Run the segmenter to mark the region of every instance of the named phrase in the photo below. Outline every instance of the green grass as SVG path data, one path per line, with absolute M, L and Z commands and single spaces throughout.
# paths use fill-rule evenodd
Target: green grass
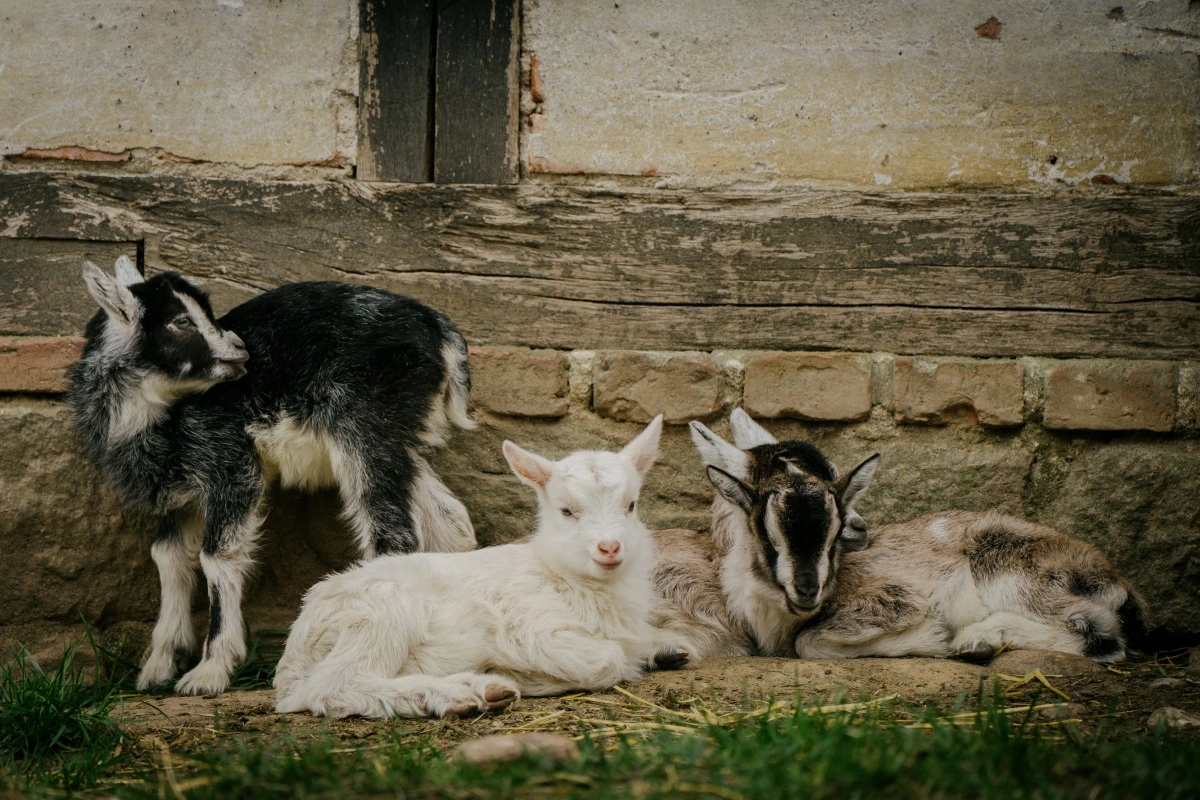
M 1037 715 L 1037 706 L 1007 707 L 1003 694 L 981 702 L 984 712 L 944 715 L 935 709 L 911 710 L 879 702 L 849 705 L 855 714 L 784 710 L 723 718 L 720 724 L 679 725 L 683 712 L 663 717 L 661 726 L 648 719 L 639 734 L 620 734 L 618 726 L 597 720 L 567 731 L 582 735 L 580 761 L 554 765 L 535 757 L 481 768 L 449 759 L 439 748 L 462 733 L 466 723 L 450 721 L 418 727 L 373 726 L 368 742 L 338 737 L 339 727 L 297 729 L 271 739 L 228 731 L 216 720 L 217 738 L 186 744 L 124 733 L 113 717 L 125 675 L 98 667 L 90 674 L 72 667 L 72 651 L 56 671 L 44 671 L 21 651 L 9 666 L 0 666 L 0 796 L 7 790 L 47 797 L 190 798 L 332 798 L 355 797 L 452 798 L 555 797 L 622 798 L 802 798 L 812 800 L 867 798 L 995 798 L 1200 797 L 1200 734 L 1139 730 L 1129 716 L 1112 716 L 1110 727 L 1082 729 Z M 241 680 L 253 686 L 269 681 L 273 642 L 262 640 Z
M 854 718 L 798 712 L 781 718 L 752 720 L 731 727 L 715 726 L 687 736 L 657 730 L 646 737 L 583 741 L 581 761 L 556 766 L 533 758 L 487 768 L 449 761 L 425 739 L 404 739 L 358 750 L 326 737 L 311 741 L 283 740 L 252 748 L 239 744 L 165 761 L 141 783 L 114 787 L 116 796 L 131 798 L 186 797 L 190 798 L 517 797 L 666 798 L 670 797 L 847 799 L 856 798 L 1072 798 L 1121 797 L 1190 798 L 1200 796 L 1197 738 L 1171 734 L 1081 736 L 1059 726 L 1047 728 L 998 713 L 984 714 L 962 726 L 929 715 L 919 728 L 878 716 Z
M 121 746 L 128 738 L 110 713 L 120 701 L 117 690 L 118 681 L 103 676 L 97 667 L 89 678 L 84 670 L 73 668 L 75 649 L 67 649 L 56 671 L 46 671 L 23 649 L 18 650 L 9 664 L 0 666 L 0 771 L 15 776 L 17 785 L 36 784 L 76 789 L 92 785 L 121 761 Z

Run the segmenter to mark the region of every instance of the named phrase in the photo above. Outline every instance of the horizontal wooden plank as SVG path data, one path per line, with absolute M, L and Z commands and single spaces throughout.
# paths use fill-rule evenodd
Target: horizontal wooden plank
M 41 336 L 81 335 L 97 307 L 85 290 L 81 275 L 83 261 L 91 261 L 110 270 L 119 255 L 136 256 L 137 242 L 90 242 L 63 240 L 39 240 L 0 238 L 0 336 Z
M 799 191 L 736 193 L 520 185 L 515 187 L 409 186 L 362 183 L 264 183 L 158 177 L 42 175 L 0 174 L 0 223 L 8 218 L 8 235 L 147 239 L 147 260 L 207 278 L 220 306 L 292 280 L 338 279 L 375 284 L 411 294 L 450 312 L 473 343 L 558 347 L 847 349 L 973 355 L 1041 355 L 1193 358 L 1200 353 L 1200 198 L 1167 194 L 866 194 Z

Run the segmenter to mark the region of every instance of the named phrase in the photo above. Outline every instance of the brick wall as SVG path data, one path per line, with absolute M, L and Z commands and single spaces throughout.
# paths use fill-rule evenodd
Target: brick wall
M 511 417 L 560 418 L 568 414 L 572 400 L 601 417 L 622 422 L 646 422 L 661 412 L 668 423 L 684 423 L 693 419 L 712 420 L 740 405 L 756 418 L 848 423 L 883 415 L 900 425 L 961 425 L 1000 429 L 1033 424 L 1055 431 L 1149 432 L 1194 435 L 1199 385 L 1194 361 L 1139 361 L 1108 359 L 979 359 L 899 356 L 883 353 L 561 351 L 500 347 L 475 347 L 471 352 L 476 404 L 492 413 Z

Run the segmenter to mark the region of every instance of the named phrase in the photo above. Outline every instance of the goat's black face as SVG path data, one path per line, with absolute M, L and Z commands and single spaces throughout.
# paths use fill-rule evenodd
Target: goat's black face
M 859 549 L 866 539 L 865 522 L 850 508 L 856 496 L 866 487 L 879 459 L 876 454 L 843 478 L 835 479 L 831 464 L 800 463 L 779 453 L 788 444 L 759 446 L 749 451 L 753 484 L 749 485 L 710 465 L 709 477 L 724 497 L 745 511 L 754 555 L 753 567 L 758 580 L 778 588 L 790 613 L 811 616 L 829 596 L 835 586 L 839 556 L 844 550 Z
M 115 277 L 90 264 L 85 265 L 84 276 L 89 292 L 104 310 L 89 329 L 89 338 L 102 335 L 105 349 L 116 357 L 129 358 L 158 378 L 164 391 L 201 391 L 216 383 L 237 379 L 246 374 L 245 364 L 249 357 L 242 341 L 235 333 L 221 329 L 214 317 L 208 297 L 196 284 L 174 272 L 166 272 L 144 281 L 128 257 L 117 260 Z M 161 384 L 164 379 L 175 386 L 173 390 Z
M 246 374 L 245 364 L 249 356 L 240 338 L 233 333 L 222 329 L 216 322 L 207 295 L 191 282 L 173 273 L 164 273 L 144 282 L 130 286 L 130 290 L 141 303 L 144 310 L 141 320 L 141 354 L 148 364 L 165 375 L 181 381 L 218 382 L 237 379 Z

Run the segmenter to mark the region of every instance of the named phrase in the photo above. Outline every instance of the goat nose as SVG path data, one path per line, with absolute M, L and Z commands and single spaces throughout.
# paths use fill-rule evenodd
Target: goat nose
M 230 344 L 239 349 L 245 349 L 245 345 L 243 341 L 239 336 L 232 332 L 226 332 L 226 335 Z
M 615 556 L 620 552 L 621 548 L 620 542 L 615 540 L 606 540 L 598 543 L 597 548 L 601 553 L 607 556 Z
M 796 592 L 799 599 L 804 602 L 811 603 L 816 601 L 818 593 L 818 588 L 815 586 L 796 586 Z

